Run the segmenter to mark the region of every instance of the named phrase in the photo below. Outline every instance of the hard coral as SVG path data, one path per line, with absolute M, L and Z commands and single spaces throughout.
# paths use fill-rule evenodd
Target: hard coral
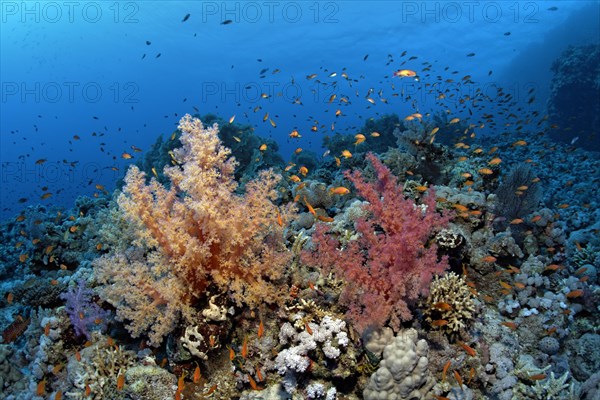
M 314 251 L 305 250 L 302 255 L 303 262 L 310 265 L 317 265 L 329 270 L 333 270 L 345 279 L 347 283 L 342 292 L 341 301 L 348 309 L 347 315 L 359 331 L 363 331 L 370 327 L 382 327 L 389 319 L 391 328 L 397 330 L 402 320 L 408 320 L 413 317 L 407 303 L 414 301 L 422 294 L 426 294 L 432 277 L 441 273 L 448 267 L 446 257 L 438 261 L 436 244 L 426 247 L 428 239 L 435 231 L 444 227 L 449 222 L 449 217 L 435 212 L 435 195 L 430 193 L 419 206 L 411 199 L 405 198 L 396 178 L 371 152 L 367 157 L 376 171 L 377 182 L 367 183 L 360 172 L 346 172 L 346 176 L 355 186 L 359 194 L 368 202 L 364 206 L 367 216 L 357 219 L 356 228 L 360 235 L 357 239 L 348 241 L 342 249 L 339 239 L 331 235 L 328 227 L 322 224 L 318 225 L 313 236 Z
M 124 373 L 130 367 L 134 365 L 135 359 L 135 353 L 129 350 L 125 350 L 122 346 L 117 346 L 95 333 L 91 345 L 80 350 L 78 357 L 72 356 L 66 366 L 68 381 L 72 386 L 71 390 L 65 393 L 67 398 L 80 398 L 88 386 L 91 393 L 91 397 L 99 399 L 118 398 L 117 382 L 118 376 Z
M 417 331 L 413 329 L 409 329 L 398 334 L 383 350 L 383 358 L 378 369 L 370 378 L 365 388 L 363 395 L 365 400 L 392 399 L 424 399 L 430 397 L 435 381 L 428 369 L 428 344 L 424 339 L 418 340 Z
M 466 327 L 466 323 L 473 319 L 475 311 L 475 305 L 473 301 L 474 296 L 464 279 L 453 272 L 451 272 L 440 278 L 436 277 L 431 284 L 430 293 L 426 301 L 428 307 L 424 312 L 427 321 L 431 323 L 436 320 L 444 320 L 448 321 L 447 325 L 442 326 L 439 328 L 448 333 L 454 333 Z

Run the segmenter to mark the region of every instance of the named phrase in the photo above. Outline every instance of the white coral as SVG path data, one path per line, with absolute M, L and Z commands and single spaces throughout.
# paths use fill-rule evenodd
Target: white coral
M 338 358 L 341 354 L 340 347 L 344 347 L 348 345 L 349 341 L 346 331 L 346 323 L 342 320 L 325 315 L 319 324 L 313 323 L 308 323 L 311 333 L 306 330 L 299 331 L 293 325 L 287 322 L 280 327 L 279 338 L 281 344 L 290 344 L 291 346 L 280 351 L 275 361 L 275 367 L 279 373 L 283 375 L 290 370 L 297 372 L 304 372 L 308 367 L 310 361 L 307 355 L 309 351 L 316 349 L 320 347 L 325 357 L 332 359 Z
M 208 358 L 206 354 L 200 350 L 200 346 L 204 343 L 204 338 L 200 332 L 198 331 L 199 327 L 194 325 L 193 327 L 187 326 L 184 335 L 181 339 L 181 342 L 184 347 L 186 347 L 191 354 L 204 360 Z

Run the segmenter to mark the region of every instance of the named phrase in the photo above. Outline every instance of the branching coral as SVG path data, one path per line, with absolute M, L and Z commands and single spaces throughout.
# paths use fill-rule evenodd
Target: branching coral
M 73 387 L 71 391 L 65 393 L 67 398 L 90 398 L 84 394 L 86 390 L 90 390 L 92 394 L 92 398 L 116 398 L 117 387 L 117 379 L 119 375 L 124 374 L 126 370 L 134 364 L 135 357 L 135 353 L 129 350 L 125 350 L 122 346 L 111 345 L 108 340 L 104 340 L 95 333 L 94 341 L 92 345 L 83 349 L 79 353 L 79 360 L 75 357 L 71 357 L 67 365 L 67 370 L 68 378 Z
M 146 185 L 146 175 L 134 166 L 130 168 L 125 179 L 126 184 L 117 202 L 127 219 L 138 227 L 136 244 L 146 250 L 137 259 L 122 253 L 105 256 L 96 262 L 99 280 L 105 283 L 103 292 L 106 299 L 116 307 L 118 318 L 130 321 L 128 328 L 136 336 L 152 328 L 151 343 L 156 345 L 164 335 L 172 330 L 180 311 L 189 318 L 189 307 L 196 299 L 205 299 L 209 285 L 213 285 L 222 292 L 226 292 L 236 304 L 254 306 L 262 302 L 273 303 L 282 299 L 283 286 L 276 283 L 283 276 L 284 266 L 291 260 L 291 254 L 286 248 L 283 234 L 284 226 L 292 217 L 295 211 L 291 205 L 278 207 L 274 202 L 277 198 L 276 186 L 281 178 L 271 170 L 262 171 L 256 180 L 249 182 L 243 195 L 236 194 L 237 184 L 234 178 L 235 161 L 219 139 L 217 125 L 205 128 L 199 120 L 187 115 L 180 121 L 182 147 L 172 152 L 176 166 L 164 168 L 164 173 L 171 183 L 169 190 L 153 179 Z
M 459 277 L 456 273 L 451 272 L 440 278 L 435 277 L 431 284 L 430 293 L 426 301 L 427 307 L 424 313 L 428 322 L 431 323 L 436 320 L 444 320 L 448 321 L 447 325 L 441 327 L 441 329 L 449 333 L 454 333 L 465 327 L 467 321 L 473 319 L 475 311 L 475 306 L 473 300 L 474 296 L 469 289 L 463 277 Z

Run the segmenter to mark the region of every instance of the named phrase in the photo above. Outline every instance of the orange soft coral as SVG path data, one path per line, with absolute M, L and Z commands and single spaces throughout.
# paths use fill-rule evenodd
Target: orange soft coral
M 196 299 L 205 298 L 208 286 L 213 285 L 239 305 L 255 306 L 261 302 L 274 303 L 283 298 L 282 286 L 277 284 L 291 256 L 285 245 L 283 227 L 278 224 L 278 214 L 286 222 L 291 219 L 295 211 L 291 205 L 278 207 L 274 202 L 277 198 L 276 186 L 282 177 L 271 170 L 262 171 L 257 179 L 248 183 L 244 195 L 234 194 L 237 184 L 233 175 L 236 163 L 219 139 L 217 125 L 205 129 L 200 120 L 187 115 L 180 122 L 182 147 L 174 152 L 178 165 L 165 168 L 165 174 L 172 182 L 169 190 L 153 179 L 146 185 L 146 175 L 134 166 L 130 168 L 125 179 L 126 184 L 117 202 L 127 219 L 139 226 L 139 244 L 152 250 L 144 267 L 134 261 L 129 264 L 144 273 L 135 278 L 126 274 L 122 275 L 109 266 L 124 263 L 111 263 L 108 259 L 117 255 L 108 256 L 96 262 L 101 280 L 113 284 L 104 286 L 105 297 L 115 306 L 120 317 L 132 321 L 129 327 L 134 336 L 152 328 L 151 341 L 157 345 L 162 336 L 170 331 L 178 317 L 173 314 L 186 311 Z M 168 327 L 156 325 L 165 318 L 164 312 L 170 314 Z M 157 314 L 152 316 L 135 314 L 138 310 Z M 148 308 L 148 303 L 159 306 Z

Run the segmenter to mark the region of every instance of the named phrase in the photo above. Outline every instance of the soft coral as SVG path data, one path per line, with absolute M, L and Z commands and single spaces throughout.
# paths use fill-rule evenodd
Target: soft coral
M 407 303 L 426 293 L 433 276 L 441 273 L 448 267 L 446 258 L 438 260 L 436 244 L 425 245 L 434 231 L 445 226 L 451 218 L 447 215 L 440 215 L 435 210 L 435 196 L 432 189 L 421 205 L 417 205 L 413 200 L 404 196 L 395 176 L 374 154 L 368 153 L 367 158 L 373 166 L 377 176 L 376 182 L 367 182 L 360 171 L 346 171 L 345 175 L 354 184 L 359 194 L 369 203 L 364 206 L 367 216 L 359 219 L 356 224 L 356 229 L 360 234 L 358 239 L 349 241 L 345 247 L 340 250 L 340 242 L 330 234 L 326 225 L 320 224 L 313 235 L 314 250 L 304 250 L 302 258 L 305 263 L 319 266 L 336 272 L 344 278 L 347 283 L 343 290 L 340 301 L 348 307 L 347 316 L 360 332 L 369 327 L 381 327 L 389 320 L 390 326 L 397 331 L 401 322 L 413 318 Z
M 94 291 L 86 286 L 85 280 L 80 279 L 76 287 L 71 288 L 66 292 L 61 295 L 61 298 L 66 301 L 65 309 L 69 316 L 77 336 L 81 336 L 85 335 L 88 340 L 92 337 L 90 331 L 91 327 L 96 327 L 103 329 L 106 324 L 106 319 L 110 312 L 103 309 L 96 303 L 92 299 L 94 295 Z

